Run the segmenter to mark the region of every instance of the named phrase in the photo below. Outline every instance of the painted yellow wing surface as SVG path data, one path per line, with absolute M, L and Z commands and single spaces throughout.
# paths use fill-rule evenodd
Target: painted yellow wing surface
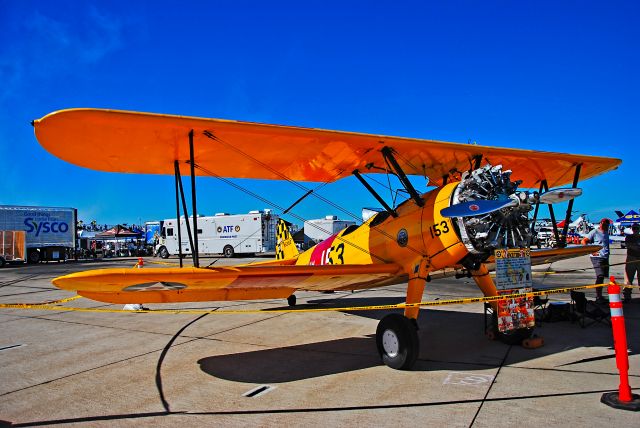
M 297 290 L 348 290 L 377 287 L 395 282 L 403 273 L 399 265 L 389 264 L 371 265 L 287 266 L 243 266 L 216 268 L 154 268 L 136 269 L 118 268 L 93 270 L 71 274 L 54 279 L 53 283 L 59 288 L 76 292 L 81 295 L 94 300 L 113 303 L 155 303 L 201 301 L 245 300 L 275 298 L 286 298 Z
M 575 165 L 582 164 L 581 179 L 592 177 L 616 168 L 622 161 L 610 158 L 503 148 L 426 140 L 224 120 L 94 109 L 69 109 L 55 112 L 33 122 L 37 139 L 50 153 L 73 164 L 102 171 L 151 174 L 174 174 L 174 160 L 184 163 L 189 159 L 189 132 L 193 130 L 195 162 L 200 168 L 197 175 L 216 175 L 224 177 L 331 182 L 350 175 L 356 168 L 362 173 L 374 173 L 387 166 L 379 150 L 386 145 L 398 152 L 398 161 L 407 174 L 429 176 L 431 183 L 442 183 L 442 177 L 453 170 L 462 171 L 469 169 L 473 157 L 481 155 L 493 165 L 502 164 L 515 171 L 514 177 L 523 181 L 523 187 L 535 187 L 545 178 L 550 188 L 572 183 Z

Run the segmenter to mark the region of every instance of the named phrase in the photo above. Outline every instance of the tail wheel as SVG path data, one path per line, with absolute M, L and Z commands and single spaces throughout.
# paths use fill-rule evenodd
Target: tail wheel
M 394 369 L 407 370 L 412 368 L 418 356 L 419 350 L 419 341 L 415 324 L 409 319 L 399 314 L 389 314 L 382 319 L 378 325 L 376 333 L 376 342 L 378 350 L 384 364 Z
M 293 294 L 287 298 L 288 305 L 291 307 L 294 307 L 296 304 L 296 300 L 297 302 L 296 296 Z
M 232 258 L 234 255 L 234 250 L 232 246 L 230 245 L 224 246 L 223 253 L 226 258 Z

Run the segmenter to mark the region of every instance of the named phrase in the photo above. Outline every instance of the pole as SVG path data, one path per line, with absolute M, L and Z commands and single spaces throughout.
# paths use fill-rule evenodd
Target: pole
M 615 408 L 619 409 L 635 411 L 640 411 L 640 396 L 636 394 L 632 394 L 629 383 L 628 374 L 629 366 L 626 333 L 622 304 L 620 297 L 620 288 L 615 282 L 615 278 L 611 276 L 608 288 L 614 344 L 616 356 L 616 365 L 619 371 L 620 377 L 619 391 L 602 394 L 601 402 Z

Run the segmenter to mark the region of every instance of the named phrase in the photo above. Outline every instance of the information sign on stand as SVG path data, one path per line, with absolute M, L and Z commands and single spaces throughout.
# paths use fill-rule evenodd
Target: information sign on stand
M 526 297 L 526 293 L 531 293 L 532 287 L 530 249 L 526 248 L 515 248 L 511 249 L 495 249 L 496 273 L 495 282 L 499 295 L 521 294 L 523 296 L 498 301 L 497 314 L 498 330 L 503 333 L 523 328 L 535 327 L 535 321 L 532 297 Z

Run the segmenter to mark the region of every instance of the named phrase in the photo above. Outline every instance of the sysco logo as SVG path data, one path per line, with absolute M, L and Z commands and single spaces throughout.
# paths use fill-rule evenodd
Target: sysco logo
M 69 229 L 68 223 L 62 222 L 55 222 L 43 221 L 37 222 L 32 218 L 27 218 L 24 222 L 25 226 L 27 227 L 26 232 L 31 233 L 35 231 L 35 236 L 38 237 L 42 233 L 47 233 L 51 232 L 56 233 L 66 233 Z

